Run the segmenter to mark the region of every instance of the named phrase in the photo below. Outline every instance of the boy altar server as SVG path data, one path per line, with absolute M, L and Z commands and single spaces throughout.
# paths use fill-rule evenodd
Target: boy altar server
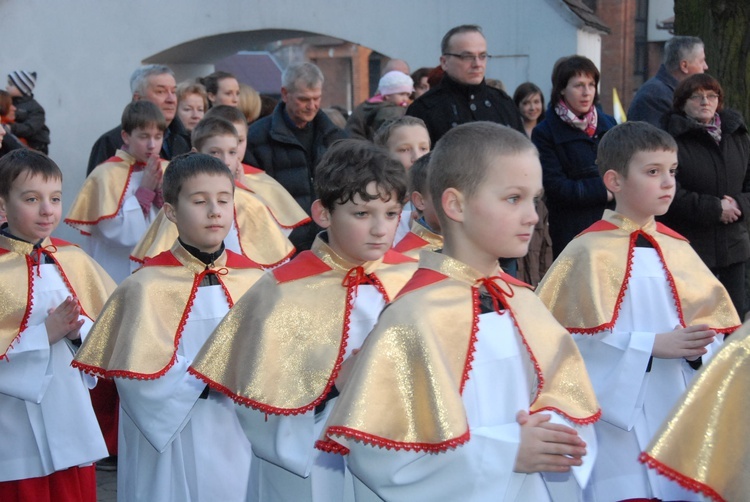
M 406 500 L 516 501 L 577 500 L 581 493 L 569 470 L 593 461 L 595 440 L 591 426 L 600 413 L 582 360 L 570 335 L 554 320 L 528 286 L 501 272 L 497 258 L 523 256 L 537 220 L 534 203 L 542 191 L 541 169 L 536 150 L 524 135 L 497 124 L 479 122 L 455 127 L 442 138 L 431 155 L 429 184 L 445 240 L 442 254 L 423 250 L 417 272 L 383 314 L 362 348 L 327 423 L 320 449 L 348 454 L 348 465 L 354 477 L 357 500 Z
M 725 290 L 682 236 L 654 220 L 654 216 L 665 214 L 674 196 L 677 161 L 677 146 L 670 135 L 646 123 L 630 122 L 610 130 L 599 145 L 597 160 L 606 188 L 615 195 L 616 211 L 605 211 L 603 218 L 574 239 L 555 261 L 539 286 L 538 294 L 556 318 L 572 332 L 584 358 L 602 409 L 602 420 L 595 425 L 600 451 L 586 495 L 592 500 L 658 499 L 688 501 L 701 499 L 675 483 L 640 464 L 638 458 L 683 392 L 695 372 L 720 346 L 719 333 L 729 333 L 738 327 L 739 319 Z
M 213 334 L 190 370 L 237 402 L 239 419 L 254 448 L 253 471 L 249 500 L 270 501 L 340 501 L 351 492 L 351 480 L 346 484 L 343 458 L 315 450 L 314 445 L 338 392 L 335 382 L 344 361 L 359 348 L 386 303 L 394 297 L 414 271 L 416 262 L 390 249 L 407 191 L 404 168 L 381 148 L 359 140 L 343 140 L 332 145 L 317 167 L 315 180 L 318 199 L 312 205 L 313 220 L 326 230 L 317 236 L 312 248 L 263 278 L 237 304 Z
M 232 224 L 234 186 L 232 174 L 220 160 L 206 155 L 189 153 L 174 158 L 164 176 L 165 215 L 176 225 L 179 236 L 171 249 L 154 257 L 141 269 L 121 284 L 106 305 L 88 340 L 79 351 L 74 365 L 92 374 L 115 379 L 121 400 L 117 499 L 130 502 L 163 500 L 198 501 L 208 500 L 245 501 L 251 458 L 250 445 L 242 432 L 231 401 L 222 395 L 211 391 L 186 370 L 207 338 L 232 305 L 263 274 L 255 263 L 224 248 L 223 240 Z
M 0 257 L 2 312 L 0 316 L 0 477 L 0 501 L 96 502 L 96 483 L 93 462 L 107 456 L 107 450 L 91 405 L 89 390 L 96 382 L 70 365 L 81 338 L 85 337 L 115 284 L 96 262 L 77 247 L 49 236 L 59 224 L 62 214 L 62 173 L 56 164 L 43 154 L 20 148 L 0 159 L 0 214 L 8 219 L 0 228 Z

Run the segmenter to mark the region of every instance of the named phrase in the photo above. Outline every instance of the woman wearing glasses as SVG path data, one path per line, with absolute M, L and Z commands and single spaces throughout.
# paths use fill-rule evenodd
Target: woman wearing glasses
M 600 219 L 607 204 L 613 197 L 606 189 L 595 163 L 598 144 L 602 136 L 616 124 L 614 118 L 605 114 L 598 106 L 598 86 L 600 73 L 592 61 L 582 56 L 570 56 L 560 60 L 555 64 L 552 74 L 553 89 L 544 121 L 534 128 L 531 139 L 538 148 L 543 171 L 543 182 L 546 202 L 549 213 L 549 233 L 552 240 L 553 257 L 557 257 L 568 243 L 578 234 Z
M 663 119 L 664 128 L 677 140 L 678 148 L 677 192 L 667 214 L 661 218 L 663 222 L 687 238 L 697 253 L 727 289 L 741 318 L 745 312 L 745 263 L 750 257 L 750 239 L 747 226 L 750 209 L 750 141 L 747 128 L 740 114 L 723 108 L 723 92 L 718 80 L 706 74 L 695 74 L 682 81 L 675 90 L 673 108 Z

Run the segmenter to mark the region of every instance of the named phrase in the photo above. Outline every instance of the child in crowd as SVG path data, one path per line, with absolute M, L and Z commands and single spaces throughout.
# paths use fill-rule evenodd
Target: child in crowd
M 414 261 L 390 249 L 406 191 L 406 180 L 403 168 L 382 149 L 360 140 L 343 140 L 332 145 L 318 165 L 315 178 L 317 200 L 312 204 L 313 220 L 326 230 L 318 235 L 310 251 L 306 251 L 260 280 L 235 306 L 213 334 L 190 370 L 238 403 L 237 411 L 254 452 L 249 500 L 341 501 L 352 486 L 346 484 L 342 458 L 313 449 L 338 392 L 335 383 L 343 363 L 360 347 L 386 303 L 395 296 L 416 268 Z
M 50 132 L 45 123 L 45 112 L 42 106 L 34 99 L 33 92 L 36 82 L 36 72 L 21 71 L 12 71 L 8 76 L 6 91 L 11 95 L 15 109 L 14 120 L 9 123 L 12 134 L 29 147 L 47 154 L 50 141 Z
M 669 479 L 657 475 L 638 462 L 640 452 L 644 450 L 698 368 L 717 350 L 721 343 L 717 333 L 728 333 L 736 329 L 739 319 L 725 290 L 682 236 L 655 221 L 654 217 L 666 212 L 676 192 L 677 145 L 670 135 L 646 123 L 629 122 L 611 129 L 599 144 L 597 162 L 606 188 L 615 195 L 616 210 L 605 212 L 603 218 L 574 239 L 556 260 L 539 286 L 538 294 L 553 314 L 573 335 L 584 358 L 602 409 L 602 419 L 595 425 L 600 451 L 587 492 L 592 500 L 656 499 L 690 501 L 700 498 Z
M 96 502 L 96 483 L 93 462 L 107 456 L 107 450 L 92 408 L 88 390 L 95 384 L 95 380 L 84 376 L 70 365 L 81 339 L 85 338 L 115 284 L 100 267 L 79 248 L 50 236 L 59 223 L 62 215 L 62 173 L 56 164 L 43 154 L 19 148 L 0 159 L 0 214 L 8 219 L 0 228 L 0 265 L 3 279 L 0 283 L 3 310 L 0 334 L 0 430 L 0 501 Z
M 232 123 L 237 131 L 239 141 L 237 149 L 237 162 L 236 167 L 230 167 L 234 172 L 237 186 L 254 194 L 263 201 L 282 230 L 287 237 L 293 229 L 306 224 L 311 221 L 309 216 L 281 184 L 262 170 L 241 162 L 245 155 L 247 144 L 247 124 L 244 119 L 244 114 L 237 108 L 225 105 L 218 105 L 209 110 L 206 117 L 220 117 Z
M 347 122 L 345 129 L 352 137 L 372 141 L 379 128 L 386 122 L 403 117 L 410 102 L 410 97 L 414 89 L 412 80 L 410 76 L 400 71 L 389 71 L 379 80 L 378 93 L 382 99 L 372 99 L 365 102 L 358 114 L 353 114 Z M 365 130 L 360 130 L 363 126 Z
M 222 162 L 207 155 L 188 153 L 174 158 L 164 175 L 164 212 L 177 228 L 179 234 L 171 249 L 156 256 L 119 286 L 105 306 L 87 341 L 78 352 L 74 366 L 97 376 L 115 379 L 121 402 L 117 499 L 127 501 L 245 501 L 251 456 L 250 445 L 242 432 L 231 401 L 221 394 L 210 391 L 204 384 L 187 372 L 187 368 L 211 332 L 232 306 L 262 274 L 257 265 L 246 258 L 225 249 L 223 241 L 230 229 L 233 212 L 234 177 Z
M 409 179 L 410 200 L 414 208 L 413 214 L 417 217 L 412 223 L 410 232 L 394 246 L 394 250 L 417 259 L 421 250 L 426 249 L 432 251 L 441 249 L 443 245 L 443 239 L 440 233 L 440 223 L 429 191 L 428 178 L 430 152 L 415 161 L 408 173 Z
M 431 154 L 429 184 L 445 240 L 442 253 L 422 252 L 418 271 L 382 315 L 360 352 L 326 425 L 325 435 L 318 448 L 348 454 L 348 465 L 354 477 L 357 500 L 545 501 L 554 493 L 562 500 L 576 500 L 581 493 L 569 470 L 593 462 L 595 440 L 591 426 L 600 413 L 582 359 L 568 333 L 553 318 L 528 287 L 499 270 L 498 256 L 523 256 L 536 218 L 534 203 L 542 191 L 541 170 L 537 152 L 527 137 L 506 127 L 484 121 L 457 126 L 444 136 Z
M 262 201 L 246 190 L 238 190 L 234 197 L 234 216 L 231 221 L 229 232 L 225 239 L 226 248 L 244 256 L 266 268 L 271 268 L 280 264 L 289 259 L 294 254 L 294 247 L 280 228 Z M 193 150 L 221 159 L 234 175 L 238 162 L 238 148 L 239 138 L 236 128 L 229 122 L 219 117 L 207 116 L 194 129 L 192 135 Z M 150 258 L 169 249 L 177 235 L 177 229 L 163 210 L 157 216 L 144 236 L 136 246 L 130 256 L 135 268 Z
M 394 158 L 401 162 L 407 172 L 416 160 L 430 151 L 431 146 L 429 134 L 424 123 L 421 119 L 409 116 L 402 117 L 385 123 L 378 129 L 374 139 L 375 144 L 386 148 Z M 404 208 L 393 244 L 398 244 L 411 229 L 413 206 L 409 201 Z
M 116 282 L 121 282 L 131 273 L 129 257 L 131 250 L 143 236 L 163 204 L 161 181 L 167 162 L 158 159 L 166 127 L 166 122 L 159 108 L 148 100 L 133 101 L 126 106 L 122 116 L 122 134 L 123 146 L 114 156 L 98 166 L 86 179 L 71 207 L 65 222 L 80 231 L 84 237 L 84 249 L 103 266 Z

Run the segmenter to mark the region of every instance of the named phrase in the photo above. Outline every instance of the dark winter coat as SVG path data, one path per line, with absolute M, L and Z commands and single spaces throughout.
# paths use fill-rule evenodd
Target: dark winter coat
M 11 132 L 17 137 L 26 141 L 29 147 L 47 154 L 50 141 L 50 132 L 45 123 L 45 112 L 42 106 L 31 96 L 13 97 L 13 103 L 16 108 L 15 117 L 15 122 L 10 124 Z
M 440 138 L 454 126 L 477 121 L 490 121 L 511 127 L 525 134 L 520 113 L 514 102 L 505 92 L 486 85 L 484 81 L 477 85 L 467 85 L 456 82 L 446 74 L 438 85 L 421 96 L 408 107 L 406 114 L 422 119 L 427 127 L 433 147 Z
M 629 121 L 645 121 L 657 127 L 661 127 L 662 118 L 672 109 L 674 91 L 678 83 L 677 79 L 667 71 L 662 63 L 656 75 L 641 85 L 634 98 L 628 110 L 627 115 Z
M 262 169 L 269 175 L 276 179 L 295 199 L 309 215 L 315 196 L 313 184 L 315 168 L 327 149 L 334 141 L 347 137 L 345 132 L 335 126 L 323 112 L 319 111 L 308 127 L 313 127 L 313 151 L 307 153 L 295 136 L 285 118 L 285 103 L 279 102 L 272 114 L 257 121 L 249 127 L 247 151 L 244 162 Z M 298 252 L 310 248 L 319 229 L 313 222 L 293 231 L 290 237 Z
M 405 114 L 406 108 L 402 107 L 390 102 L 382 101 L 375 102 L 365 101 L 353 111 L 346 124 L 345 130 L 352 138 L 372 141 L 377 131 L 383 123 L 400 118 Z
M 184 127 L 179 118 L 175 116 L 172 122 L 168 125 L 160 153 L 160 159 L 169 160 L 180 154 L 189 152 L 191 148 L 190 135 Z M 95 143 L 92 148 L 87 168 L 87 175 L 91 173 L 97 166 L 113 156 L 123 145 L 122 138 L 122 128 L 120 125 L 103 134 Z
M 709 267 L 723 267 L 748 260 L 750 256 L 750 240 L 747 227 L 747 219 L 750 214 L 750 139 L 747 128 L 739 113 L 729 110 L 720 111 L 722 138 L 718 145 L 699 123 L 679 113 L 672 113 L 666 116 L 664 123 L 668 132 L 674 137 L 678 145 L 677 191 L 669 210 L 660 220 L 687 238 L 697 253 Z M 726 195 L 733 197 L 741 208 L 742 216 L 738 221 L 727 224 L 721 223 L 721 198 Z
M 579 233 L 601 218 L 607 203 L 607 192 L 596 165 L 597 149 L 601 137 L 610 129 L 616 125 L 616 120 L 597 107 L 598 116 L 597 129 L 594 137 L 589 137 L 585 132 L 566 123 L 559 117 L 551 105 L 546 111 L 545 120 L 535 127 L 532 133 L 532 140 L 539 151 L 542 166 L 545 200 L 549 213 L 549 230 L 553 248 L 553 254 L 556 258 L 568 243 Z

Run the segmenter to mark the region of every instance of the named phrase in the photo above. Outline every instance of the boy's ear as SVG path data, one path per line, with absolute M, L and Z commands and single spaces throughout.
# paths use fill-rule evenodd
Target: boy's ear
M 455 188 L 452 187 L 445 190 L 442 195 L 441 200 L 443 211 L 449 219 L 459 222 L 463 222 L 465 200 L 463 194 Z
M 315 223 L 322 228 L 327 229 L 330 225 L 330 211 L 324 207 L 320 199 L 317 199 L 313 202 L 311 210 L 312 218 Z
M 415 190 L 410 194 L 410 199 L 413 205 L 418 211 L 423 212 L 425 208 L 425 204 L 423 195 L 419 192 Z
M 129 146 L 130 138 L 130 133 L 129 135 L 126 131 L 122 130 L 121 133 L 121 138 L 123 142 L 123 145 L 128 146 Z
M 176 208 L 171 204 L 166 202 L 163 204 L 163 208 L 165 215 L 169 221 L 176 224 Z
M 0 197 L 0 216 L 7 217 L 6 204 L 5 198 L 4 197 Z
M 607 189 L 614 194 L 620 191 L 621 183 L 622 178 L 620 174 L 613 170 L 609 170 L 604 173 L 603 177 L 603 181 Z

